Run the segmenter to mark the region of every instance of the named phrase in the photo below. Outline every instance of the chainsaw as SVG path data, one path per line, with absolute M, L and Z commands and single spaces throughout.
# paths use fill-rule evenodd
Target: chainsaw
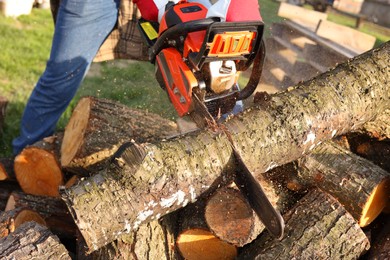
M 260 21 L 230 22 L 220 22 L 218 18 L 206 18 L 207 8 L 198 3 L 189 3 L 185 0 L 168 7 L 159 24 L 141 19 L 139 21 L 139 28 L 149 47 L 149 60 L 156 65 L 156 78 L 159 84 L 167 93 L 172 104 L 180 117 L 189 115 L 199 127 L 204 127 L 204 111 L 199 111 L 199 106 L 206 106 L 208 113 L 215 118 L 221 115 L 232 111 L 237 101 L 247 99 L 255 90 L 260 80 L 265 51 L 262 39 L 264 24 Z M 253 65 L 247 85 L 241 89 L 237 83 L 240 72 L 248 70 Z
M 265 48 L 262 38 L 264 27 L 263 21 L 226 22 L 221 22 L 219 18 L 206 18 L 208 10 L 201 4 L 193 2 L 181 1 L 178 3 L 167 6 L 160 23 L 139 19 L 138 24 L 139 29 L 149 48 L 149 60 L 156 66 L 156 78 L 161 88 L 166 91 L 172 104 L 180 117 L 190 116 L 199 128 L 203 128 L 227 113 L 231 113 L 237 102 L 249 98 L 257 87 L 260 79 L 265 55 Z M 279 238 L 283 235 L 284 222 L 281 216 L 273 207 L 265 195 L 263 190 L 246 167 L 234 145 L 232 145 L 234 154 L 240 174 L 237 174 L 235 182 L 266 227 L 273 235 Z M 250 77 L 245 87 L 241 88 L 238 84 L 239 73 L 250 70 Z

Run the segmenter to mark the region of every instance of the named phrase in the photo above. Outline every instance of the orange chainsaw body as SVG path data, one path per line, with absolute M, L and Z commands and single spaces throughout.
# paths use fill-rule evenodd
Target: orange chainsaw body
M 199 96 L 213 116 L 227 112 L 232 109 L 237 100 L 247 98 L 248 93 L 241 95 L 237 83 L 238 73 L 249 68 L 258 53 L 263 31 L 263 25 L 262 21 L 242 22 L 221 22 L 215 18 L 206 18 L 208 9 L 198 3 L 181 1 L 167 9 L 158 26 L 158 38 L 152 42 L 150 36 L 148 40 L 150 46 L 149 55 L 151 62 L 156 64 L 156 78 L 162 88 L 166 90 L 173 105 L 179 116 L 185 116 L 194 111 L 193 98 L 194 92 L 203 94 Z M 253 92 L 259 80 L 252 82 L 251 90 L 246 92 Z M 147 31 L 144 36 L 151 35 Z M 140 28 L 146 28 L 141 23 Z

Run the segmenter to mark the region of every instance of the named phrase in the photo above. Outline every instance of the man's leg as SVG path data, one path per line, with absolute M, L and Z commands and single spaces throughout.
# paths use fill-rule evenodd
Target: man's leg
M 24 147 L 52 134 L 60 117 L 74 96 L 99 48 L 116 23 L 117 19 L 119 4 L 119 0 L 62 0 L 58 13 L 50 57 L 48 61 L 44 72 L 38 81 L 27 103 L 21 122 L 20 136 L 13 141 L 14 154 L 18 154 Z

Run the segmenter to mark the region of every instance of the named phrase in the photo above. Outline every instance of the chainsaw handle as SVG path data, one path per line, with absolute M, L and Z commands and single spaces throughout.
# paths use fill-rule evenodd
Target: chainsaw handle
M 219 18 L 207 18 L 205 19 L 195 20 L 187 22 L 180 23 L 171 27 L 166 30 L 160 35 L 155 43 L 149 50 L 149 59 L 153 64 L 155 61 L 156 55 L 162 50 L 169 47 L 174 46 L 171 41 L 174 39 L 180 39 L 181 36 L 185 37 L 188 33 L 197 31 L 206 30 L 210 24 L 215 23 L 213 22 L 219 21 Z
M 258 52 L 256 53 L 256 57 L 254 58 L 252 71 L 250 77 L 250 78 L 247 84 L 239 93 L 238 101 L 239 100 L 243 100 L 248 98 L 256 89 L 260 80 L 262 72 L 264 62 L 266 53 L 265 45 L 263 40 L 261 40 Z

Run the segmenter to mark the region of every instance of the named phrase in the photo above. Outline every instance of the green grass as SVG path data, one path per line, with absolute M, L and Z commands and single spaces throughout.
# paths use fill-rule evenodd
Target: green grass
M 18 135 L 20 119 L 27 100 L 36 82 L 44 69 L 49 55 L 53 28 L 52 18 L 49 10 L 33 9 L 31 15 L 19 17 L 15 19 L 0 15 L 0 95 L 6 97 L 9 101 L 4 129 L 0 134 L 0 157 L 11 156 L 11 141 Z M 102 62 L 98 73 L 89 73 L 71 104 L 62 117 L 58 125 L 58 130 L 63 129 L 67 123 L 73 109 L 80 97 L 90 95 L 116 100 L 131 107 L 145 109 L 171 119 L 176 115 L 165 93 L 158 85 L 155 79 L 153 66 L 147 62 L 116 61 L 117 62 Z M 265 31 L 265 37 L 269 37 L 269 29 L 272 23 L 282 21 L 276 14 L 280 4 L 273 0 L 261 0 L 260 5 L 261 13 L 266 26 Z M 377 35 L 378 41 L 383 42 L 390 39 Z M 343 18 L 333 18 L 340 19 L 338 23 L 352 24 Z M 372 29 L 368 33 L 375 34 Z

